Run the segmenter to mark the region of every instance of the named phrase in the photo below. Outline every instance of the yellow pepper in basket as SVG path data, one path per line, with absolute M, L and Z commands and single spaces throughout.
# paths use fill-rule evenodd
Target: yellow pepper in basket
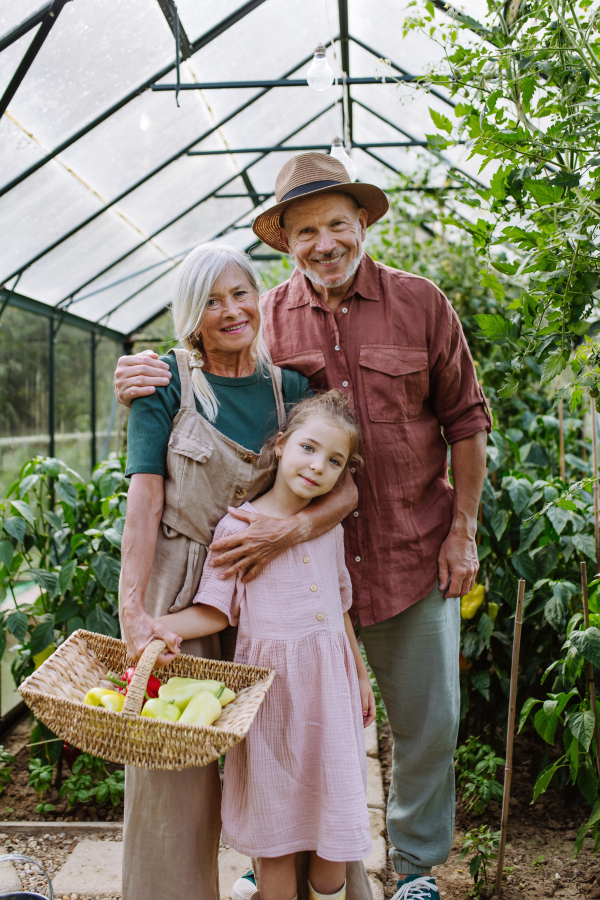
M 199 692 L 208 692 L 218 699 L 221 707 L 226 705 L 235 699 L 235 693 L 220 682 L 213 680 L 201 680 L 174 676 L 170 678 L 168 682 L 159 688 L 159 698 L 168 702 L 173 702 L 183 712 L 193 697 Z
M 171 721 L 177 721 L 180 717 L 180 712 L 177 706 L 172 702 L 166 702 L 158 698 L 150 698 L 143 707 L 141 714 L 142 716 Z
M 179 720 L 180 724 L 187 724 L 205 726 L 212 725 L 219 717 L 221 713 L 221 705 L 215 696 L 207 690 L 201 690 L 196 693 L 187 704 L 187 705 Z
M 106 708 L 113 711 L 120 712 L 122 711 L 125 701 L 125 697 L 117 692 L 111 691 L 105 691 L 101 699 L 101 705 Z
M 484 601 L 485 595 L 485 587 L 481 584 L 475 584 L 471 591 L 461 598 L 461 617 L 464 619 L 472 619 L 475 615 L 477 611 Z

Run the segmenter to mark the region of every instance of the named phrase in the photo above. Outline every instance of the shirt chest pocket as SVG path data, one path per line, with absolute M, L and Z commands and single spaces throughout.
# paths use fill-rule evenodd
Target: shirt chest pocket
M 192 433 L 185 433 L 174 429 L 171 433 L 168 445 L 168 450 L 180 457 L 185 457 L 198 463 L 203 464 L 209 460 L 213 453 L 213 447 L 199 437 Z M 186 460 L 179 460 L 183 464 Z
M 428 351 L 424 348 L 408 348 L 392 345 L 365 345 L 361 347 L 359 359 L 363 381 L 369 418 L 374 422 L 397 423 L 407 422 L 419 418 L 423 404 L 428 395 Z
M 318 350 L 312 351 L 305 351 L 298 353 L 284 356 L 274 359 L 274 363 L 280 367 L 294 370 L 309 379 L 312 388 L 318 390 L 327 389 L 325 366 L 325 357 L 322 351 Z

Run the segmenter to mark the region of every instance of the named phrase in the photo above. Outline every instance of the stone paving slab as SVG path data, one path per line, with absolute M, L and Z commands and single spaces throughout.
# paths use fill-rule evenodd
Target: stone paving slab
M 58 897 L 75 893 L 81 897 L 93 898 L 103 894 L 121 894 L 122 842 L 106 841 L 90 841 L 82 840 L 75 847 L 58 873 L 54 876 L 53 883 L 55 893 Z
M 371 837 L 373 846 L 372 852 L 364 861 L 366 870 L 369 875 L 375 875 L 382 879 L 385 878 L 387 866 L 387 852 L 386 843 L 384 835 L 385 831 L 385 824 L 383 812 L 377 809 L 370 809 L 369 812 Z
M 374 720 L 364 731 L 365 741 L 367 756 L 379 759 L 378 735 L 377 732 L 377 724 Z
M 370 881 L 373 896 L 373 900 L 384 900 L 384 888 L 382 883 L 379 879 L 375 877 L 369 876 L 369 883 Z
M 378 759 L 368 757 L 367 762 L 367 805 L 369 808 L 385 810 L 385 798 L 383 786 L 381 765 Z
M 238 878 L 252 868 L 251 859 L 240 854 L 232 848 L 225 848 L 221 847 L 219 853 L 219 872 L 220 894 L 221 900 L 230 900 L 232 886 Z
M 0 893 L 9 893 L 15 891 L 22 891 L 23 889 L 18 873 L 10 861 L 0 863 Z M 5 853 L 4 848 L 0 848 L 1 855 Z

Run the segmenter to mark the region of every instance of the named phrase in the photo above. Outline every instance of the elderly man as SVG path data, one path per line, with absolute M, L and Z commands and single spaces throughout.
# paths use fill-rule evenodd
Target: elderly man
M 313 390 L 340 388 L 351 398 L 361 425 L 364 470 L 351 470 L 360 494 L 357 509 L 344 521 L 347 562 L 354 588 L 353 614 L 387 709 L 394 742 L 392 780 L 386 816 L 400 899 L 432 900 L 438 893 L 430 868 L 446 861 L 452 842 L 455 803 L 453 759 L 459 719 L 459 597 L 471 590 L 478 568 L 476 538 L 478 506 L 485 468 L 485 444 L 492 421 L 457 316 L 440 290 L 428 280 L 375 263 L 363 250 L 366 228 L 387 212 L 386 196 L 376 186 L 351 183 L 343 164 L 323 154 L 307 153 L 287 161 L 276 179 L 276 206 L 256 218 L 253 231 L 270 247 L 292 255 L 297 268 L 290 279 L 263 296 L 264 331 L 274 362 L 308 376 Z M 248 512 L 249 529 L 217 545 L 227 574 L 243 572 L 247 581 L 288 545 L 300 526 L 295 520 L 274 520 Z M 141 355 L 120 359 L 116 375 L 117 395 L 126 404 L 168 382 L 169 375 L 157 358 Z M 447 446 L 451 447 L 452 486 L 448 479 Z

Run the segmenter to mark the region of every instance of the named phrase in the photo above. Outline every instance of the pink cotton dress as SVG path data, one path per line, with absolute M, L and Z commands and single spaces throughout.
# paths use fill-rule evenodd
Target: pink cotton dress
M 355 663 L 345 630 L 343 614 L 351 605 L 351 583 L 344 561 L 343 530 L 339 525 L 325 535 L 285 551 L 250 583 L 218 579 L 219 570 L 206 564 L 195 601 L 216 607 L 227 615 L 232 625 L 239 625 L 235 661 L 275 669 L 276 676 L 245 740 L 227 752 L 222 809 L 223 839 L 241 853 L 255 858 L 276 857 L 305 850 L 314 850 L 321 858 L 333 861 L 363 860 L 372 850 L 366 799 L 366 758 L 360 695 Z M 245 529 L 247 524 L 227 515 L 218 525 L 213 539 L 217 540 Z M 248 502 L 242 508 L 254 510 Z

